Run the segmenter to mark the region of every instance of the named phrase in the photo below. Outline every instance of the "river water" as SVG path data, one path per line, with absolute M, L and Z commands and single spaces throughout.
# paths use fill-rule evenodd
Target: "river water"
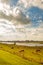
M 16 45 L 25 46 L 33 47 L 34 46 L 43 46 L 43 44 L 37 43 L 16 43 Z

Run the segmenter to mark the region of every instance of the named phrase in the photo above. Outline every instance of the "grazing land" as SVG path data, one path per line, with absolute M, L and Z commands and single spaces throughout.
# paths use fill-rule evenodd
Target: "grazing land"
M 43 47 L 32 47 L 22 46 L 18 46 L 15 44 L 4 44 L 0 43 L 0 65 L 43 65 Z

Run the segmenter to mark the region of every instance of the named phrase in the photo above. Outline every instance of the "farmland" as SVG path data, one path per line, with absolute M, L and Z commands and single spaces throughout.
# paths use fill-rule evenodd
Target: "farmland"
M 0 65 L 39 65 L 43 65 L 43 47 L 32 47 L 22 46 L 18 46 L 14 44 L 1 44 L 0 42 Z M 2 63 L 3 63 L 4 64 L 2 64 Z

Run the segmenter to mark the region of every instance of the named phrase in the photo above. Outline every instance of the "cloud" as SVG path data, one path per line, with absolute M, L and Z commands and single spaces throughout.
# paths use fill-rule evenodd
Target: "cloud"
M 28 24 L 30 22 L 29 17 L 28 19 L 24 13 L 23 15 L 23 12 L 17 7 L 16 6 L 13 10 L 13 13 L 14 19 L 22 24 Z
M 9 5 L 5 3 L 0 2 L 0 11 L 4 13 L 4 14 L 8 16 L 12 13 L 10 5 Z
M 23 4 L 25 8 L 27 8 L 33 6 L 38 7 L 43 9 L 43 0 L 37 0 L 39 1 L 35 0 L 19 0 L 19 4 Z
M 10 0 L 0 0 L 2 3 L 7 3 L 8 4 Z
M 7 0 L 2 0 L 2 2 L 0 2 L 0 30 L 1 32 L 0 32 L 0 35 L 1 37 L 0 37 L 0 40 L 43 40 L 43 37 L 42 36 L 43 36 L 43 23 L 39 25 L 38 27 L 35 28 L 35 27 L 32 27 L 32 24 L 31 22 L 30 19 L 27 13 L 25 14 L 25 8 L 27 8 L 32 6 L 38 6 L 40 9 L 42 5 L 40 3 L 40 2 L 39 2 L 40 0 L 38 0 L 38 3 L 36 2 L 36 0 L 31 0 L 29 1 L 29 0 L 19 0 L 16 6 L 12 7 L 12 6 L 10 6 L 10 4 L 5 3 Z M 21 7 L 18 6 L 19 3 L 20 5 L 23 4 L 24 5 L 24 9 L 23 9 L 24 11 L 22 11 Z M 34 3 L 36 3 L 35 5 Z M 40 5 L 37 4 L 40 4 Z M 33 18 L 33 19 L 35 19 Z M 41 6 L 40 6 L 41 5 Z M 43 7 L 42 7 L 43 8 Z
M 13 23 L 5 19 L 0 19 L 0 35 L 3 35 L 10 34 L 16 31 L 16 29 Z
M 5 18 L 7 19 L 11 19 L 15 21 L 20 24 L 26 24 L 30 22 L 29 17 L 28 19 L 24 13 L 23 15 L 23 13 L 19 7 L 11 8 L 11 6 L 5 3 L 0 2 L 0 7 L 1 5 L 0 12 L 1 10 L 0 15 L 0 16 Z M 4 16 L 5 16 L 6 17 L 4 17 Z

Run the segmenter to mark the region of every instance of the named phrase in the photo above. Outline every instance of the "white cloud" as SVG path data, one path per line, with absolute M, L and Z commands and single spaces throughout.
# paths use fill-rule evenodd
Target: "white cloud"
M 8 5 L 5 3 L 0 2 L 0 11 L 4 13 L 4 14 L 8 16 L 12 13 L 10 5 Z
M 32 6 L 36 6 L 43 9 L 43 2 L 42 4 L 43 0 L 19 0 L 19 4 L 23 4 L 25 8 L 31 7 Z
M 16 31 L 16 29 L 13 23 L 9 21 L 4 19 L 0 19 L 0 35 L 5 35 L 9 34 L 9 35 L 14 32 Z
M 26 24 L 24 23 L 29 23 L 29 19 L 25 16 L 19 7 L 16 7 L 14 8 L 9 5 L 5 3 L 0 2 L 1 7 L 0 10 L 2 12 L 4 12 L 2 13 L 6 15 L 6 18 L 9 18 L 7 16 L 11 17 L 12 18 L 13 18 L 14 21 L 17 21 L 17 23 L 21 23 Z M 12 17 L 12 16 L 13 16 L 14 17 Z
M 40 25 L 40 27 L 37 28 L 32 28 L 31 24 L 32 25 L 32 23 L 30 24 L 30 27 L 25 27 L 29 25 L 30 20 L 29 20 L 29 16 L 28 15 L 24 15 L 24 13 L 21 11 L 21 8 L 20 8 L 17 6 L 15 7 L 14 8 L 9 5 L 5 3 L 0 2 L 0 5 L 1 7 L 0 7 L 0 14 L 1 12 L 4 12 L 0 15 L 0 34 L 2 37 L 0 38 L 0 41 L 2 38 L 3 40 L 14 40 L 15 39 L 15 40 L 26 40 L 27 39 L 27 40 L 43 40 L 43 28 L 42 27 L 43 27 L 43 24 Z M 29 1 L 29 0 L 19 0 L 19 3 L 23 3 L 25 8 L 30 7 L 30 6 L 37 6 L 41 8 L 43 8 L 43 7 L 41 7 L 42 5 L 40 4 L 40 0 L 37 1 L 36 0 L 31 0 Z M 36 4 L 34 4 L 35 2 Z M 9 18 L 11 19 L 9 20 Z M 7 35 L 7 38 L 6 38 Z M 3 14 L 5 14 L 3 15 Z M 4 0 L 3 0 L 4 1 Z M 40 4 L 40 5 L 39 4 Z M 41 6 L 40 6 L 41 5 Z M 11 17 L 11 18 L 10 17 Z
M 15 20 L 22 24 L 22 23 L 25 24 L 30 22 L 29 17 L 27 18 L 19 8 L 20 7 L 15 7 L 13 10 L 13 15 Z
M 7 3 L 8 4 L 10 0 L 0 0 L 0 2 L 5 3 Z

